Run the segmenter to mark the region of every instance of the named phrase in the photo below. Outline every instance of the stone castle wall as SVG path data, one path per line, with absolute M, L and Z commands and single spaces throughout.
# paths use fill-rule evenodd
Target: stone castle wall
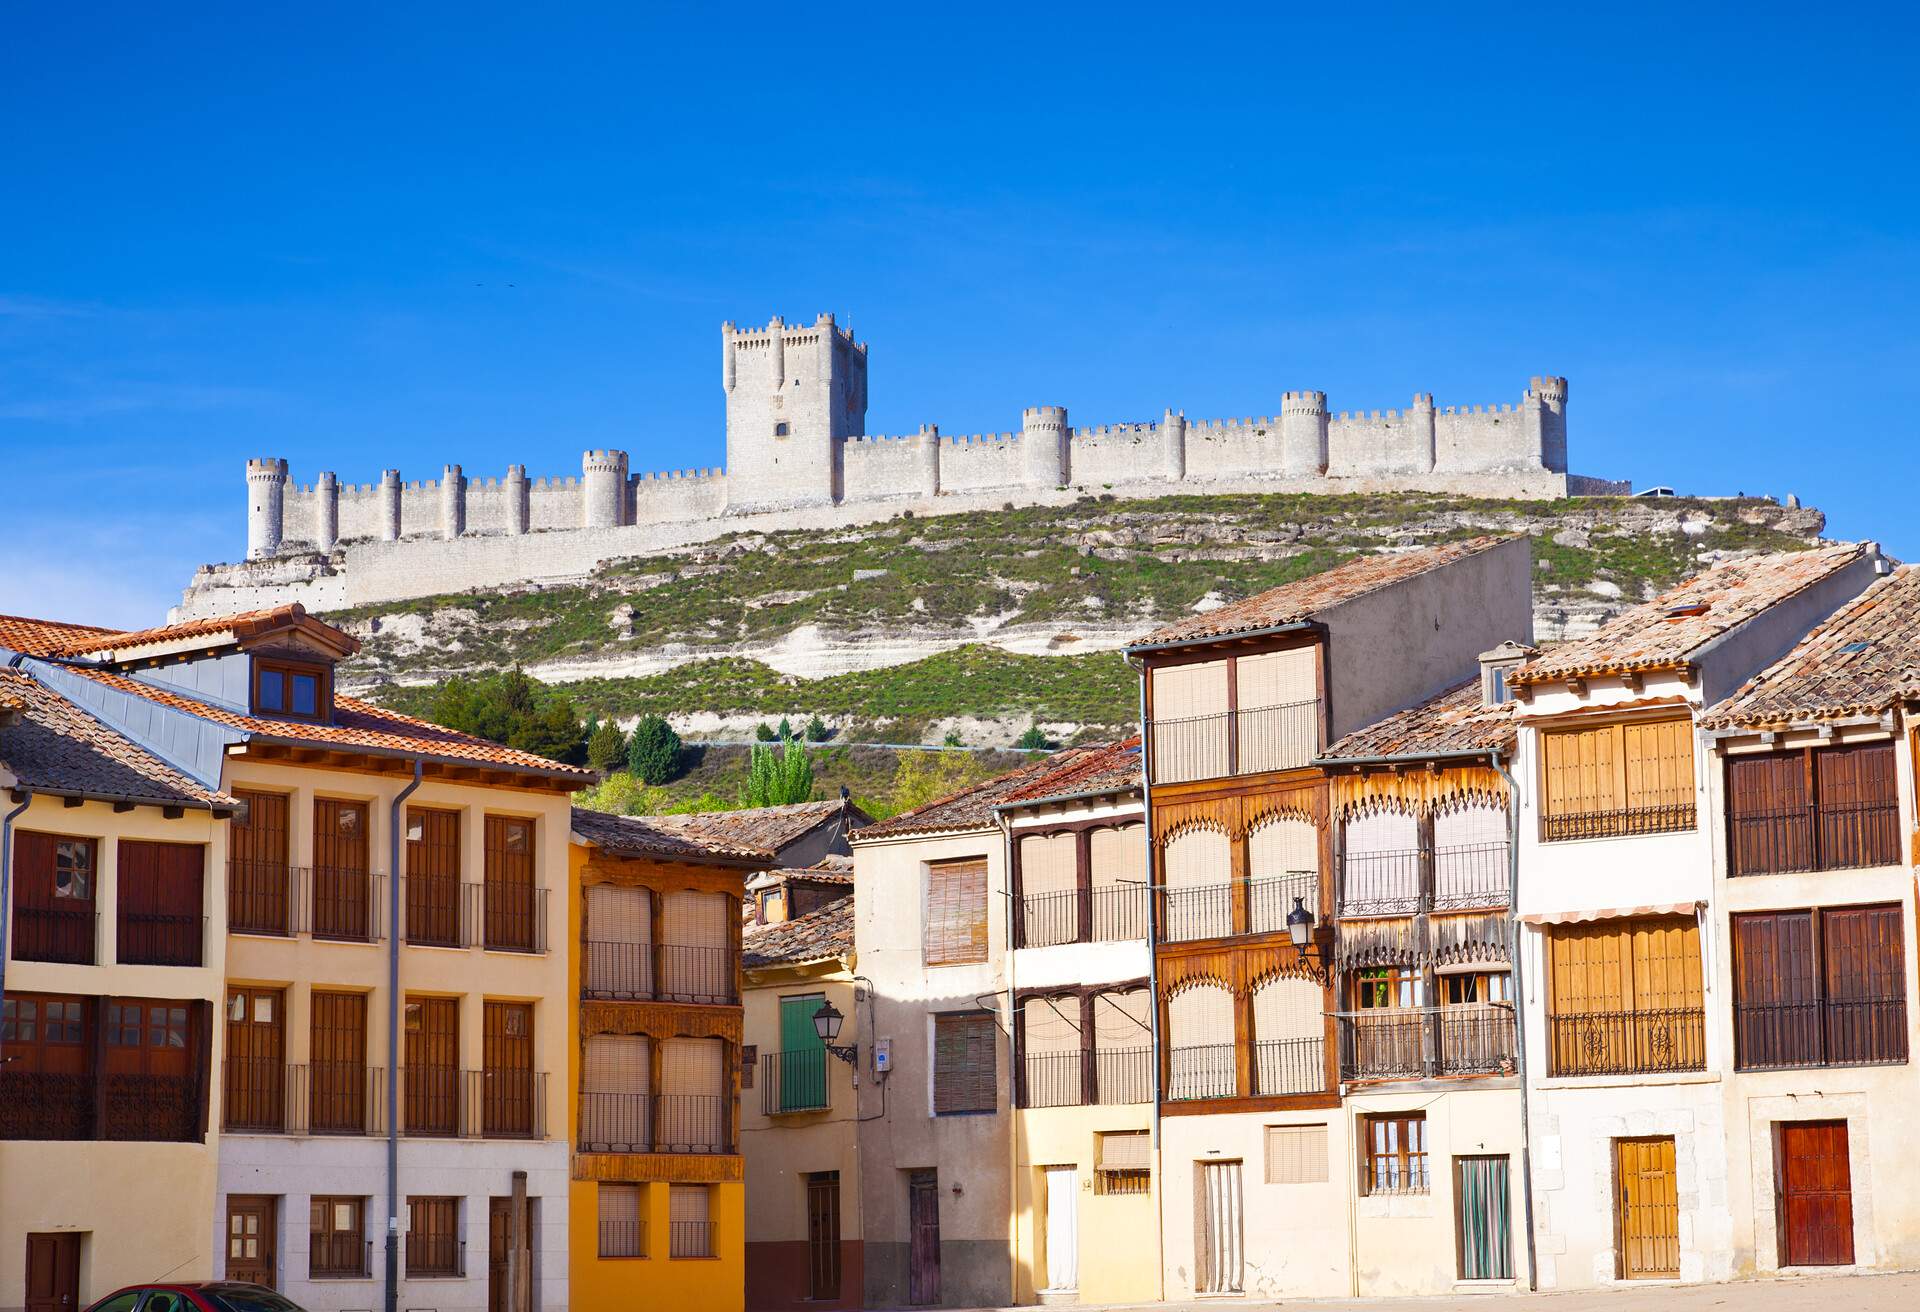
M 1566 380 L 1536 376 L 1517 405 L 1443 407 L 1422 393 L 1404 410 L 1332 413 L 1321 391 L 1285 391 L 1277 416 L 1193 420 L 1169 408 L 1157 421 L 1071 428 L 1064 406 L 1030 406 L 1016 432 L 945 436 L 932 424 L 900 437 L 866 435 L 867 347 L 823 314 L 812 325 L 722 326 L 728 469 L 632 474 L 625 451 L 585 451 L 579 476 L 531 478 L 516 464 L 501 478 L 468 478 L 459 465 L 446 465 L 436 480 L 404 481 L 391 469 L 376 483 L 344 484 L 327 472 L 310 484 L 292 484 L 284 459 L 248 461 L 248 566 L 202 569 L 182 609 L 195 614 L 237 608 L 242 597 L 287 601 L 298 574 L 317 596 L 337 590 L 353 604 L 585 574 L 616 540 L 633 552 L 711 537 L 749 524 L 774 530 L 815 522 L 844 523 L 888 516 L 907 506 L 931 515 L 978 505 L 1049 502 L 1063 493 L 1128 488 L 1131 496 L 1220 489 L 1237 484 L 1291 491 L 1430 490 L 1494 497 L 1551 497 L 1628 488 L 1567 475 Z M 325 562 L 302 567 L 254 566 L 293 558 Z

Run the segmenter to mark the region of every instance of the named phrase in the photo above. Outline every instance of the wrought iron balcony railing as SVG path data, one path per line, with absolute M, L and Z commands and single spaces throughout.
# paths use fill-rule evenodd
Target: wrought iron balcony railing
M 1544 815 L 1542 821 L 1542 837 L 1544 841 L 1559 841 L 1691 831 L 1697 828 L 1697 812 L 1693 802 Z
M 1584 1076 L 1670 1073 L 1705 1070 L 1705 1029 L 1703 1008 L 1672 1008 L 1556 1014 L 1547 1017 L 1551 1075 L 1557 1076 Z
M 1736 1002 L 1734 1006 L 1736 1064 L 1739 1069 L 1750 1070 L 1903 1063 L 1908 1059 L 1905 998 L 1901 996 L 1763 1004 Z
M 1469 1004 L 1447 1006 L 1373 1009 L 1337 1015 L 1342 1081 L 1351 1082 L 1417 1079 L 1442 1076 L 1511 1074 L 1516 1070 L 1515 1015 L 1511 1007 L 1500 1004 Z
M 1152 1096 L 1152 1050 L 1145 1046 L 1049 1052 L 1029 1052 L 1022 1054 L 1020 1095 L 1023 1107 L 1040 1108 L 1086 1105 L 1119 1105 L 1151 1102 Z
M 1153 782 L 1163 784 L 1295 768 L 1310 763 L 1319 747 L 1320 703 L 1314 699 L 1275 706 L 1199 716 L 1155 720 L 1151 727 Z
M 713 1005 L 736 1005 L 739 1001 L 739 955 L 735 948 L 624 941 L 586 940 L 582 995 L 594 1000 L 667 1001 Z

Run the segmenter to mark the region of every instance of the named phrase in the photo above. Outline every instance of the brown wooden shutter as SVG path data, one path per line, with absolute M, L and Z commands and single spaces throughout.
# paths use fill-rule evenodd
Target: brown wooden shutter
M 1801 753 L 1729 757 L 1727 764 L 1729 863 L 1732 876 L 1813 869 L 1812 832 L 1808 816 L 1808 773 Z
M 1625 807 L 1633 809 L 1691 806 L 1694 799 L 1692 722 L 1687 717 L 1649 722 L 1629 723 L 1619 727 L 1625 767 Z
M 1896 864 L 1900 861 L 1895 760 L 1891 741 L 1817 749 L 1813 754 L 1817 795 L 1818 847 L 1821 868 L 1831 869 Z
M 1804 912 L 1734 915 L 1732 922 L 1737 1066 L 1745 1068 L 1783 1066 L 1805 1061 L 1817 1036 L 1817 1009 L 1811 913 Z
M 924 963 L 930 966 L 985 962 L 987 958 L 987 862 L 982 857 L 964 860 L 930 863 L 927 876 L 926 913 L 923 936 Z
M 1546 774 L 1542 813 L 1552 816 L 1605 812 L 1620 809 L 1623 784 L 1618 771 L 1618 726 L 1600 726 L 1592 729 L 1551 731 L 1541 735 Z
M 991 1013 L 938 1013 L 934 1019 L 934 1112 L 938 1113 L 995 1111 L 997 1090 L 995 1048 L 996 1027 Z
M 1904 953 L 1900 907 L 1894 905 L 1823 910 L 1821 919 L 1827 1060 L 1831 1062 L 1872 1062 L 1903 1061 L 1907 1056 Z

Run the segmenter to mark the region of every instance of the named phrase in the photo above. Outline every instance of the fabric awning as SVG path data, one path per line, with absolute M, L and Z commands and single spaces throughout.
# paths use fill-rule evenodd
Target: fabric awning
M 1663 903 L 1604 909 L 1525 913 L 1517 917 L 1521 922 L 1536 925 L 1546 925 L 1583 923 L 1609 919 L 1669 915 L 1695 915 L 1704 904 L 1700 899 L 1682 902 Z

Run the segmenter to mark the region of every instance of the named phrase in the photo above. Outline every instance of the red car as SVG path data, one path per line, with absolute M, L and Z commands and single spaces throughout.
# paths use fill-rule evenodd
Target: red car
M 298 1305 L 267 1287 L 245 1282 L 221 1281 L 154 1284 L 126 1287 L 91 1305 L 86 1312 L 303 1312 Z

